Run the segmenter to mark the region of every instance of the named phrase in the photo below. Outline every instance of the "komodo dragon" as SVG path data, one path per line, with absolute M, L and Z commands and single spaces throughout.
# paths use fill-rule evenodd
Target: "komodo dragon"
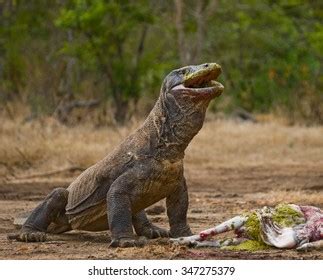
M 167 75 L 163 82 L 160 95 L 154 107 L 141 127 L 128 137 L 106 157 L 86 170 L 67 188 L 55 188 L 31 213 L 23 224 L 19 233 L 9 234 L 7 238 L 19 241 L 32 242 L 40 242 L 46 240 L 46 233 L 61 233 L 75 229 L 94 231 L 111 230 L 111 247 L 123 247 L 138 246 L 140 241 L 138 237 L 133 234 L 133 226 L 138 236 L 144 236 L 148 238 L 188 236 L 192 234 L 187 221 L 188 198 L 186 182 L 183 173 L 183 165 L 184 151 L 192 139 L 202 127 L 208 105 L 212 99 L 223 93 L 224 86 L 215 80 L 221 74 L 221 67 L 214 62 L 195 66 L 189 66 L 174 70 Z M 155 226 L 148 219 L 144 209 L 164 198 L 166 198 L 167 214 L 169 219 L 170 231 Z

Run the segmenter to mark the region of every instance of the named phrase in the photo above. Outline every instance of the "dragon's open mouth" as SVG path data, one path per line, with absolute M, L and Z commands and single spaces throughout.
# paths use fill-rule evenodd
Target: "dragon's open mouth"
M 204 67 L 197 70 L 191 73 L 185 75 L 183 79 L 183 83 L 179 84 L 172 89 L 180 90 L 184 90 L 191 94 L 205 94 L 214 96 L 218 96 L 222 93 L 224 88 L 222 84 L 216 81 L 216 80 L 221 73 L 221 66 L 215 63 L 203 64 Z

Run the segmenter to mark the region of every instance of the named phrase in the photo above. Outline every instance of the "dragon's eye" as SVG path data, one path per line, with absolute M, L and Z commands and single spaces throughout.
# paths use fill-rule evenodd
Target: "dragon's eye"
M 187 72 L 187 70 L 185 69 L 183 69 L 179 71 L 180 76 L 181 75 L 185 75 Z

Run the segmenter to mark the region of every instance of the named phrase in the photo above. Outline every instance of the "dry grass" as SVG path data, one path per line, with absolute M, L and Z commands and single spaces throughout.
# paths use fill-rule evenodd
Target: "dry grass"
M 204 127 L 188 148 L 186 160 L 188 169 L 198 166 L 200 168 L 217 166 L 222 167 L 272 165 L 323 165 L 323 127 L 316 127 L 286 126 L 275 122 L 254 124 L 250 123 L 241 123 L 225 120 L 213 120 L 205 123 Z M 32 172 L 40 172 L 53 170 L 64 167 L 73 166 L 87 167 L 99 160 L 113 149 L 121 140 L 138 126 L 140 122 L 134 122 L 126 127 L 108 127 L 94 128 L 89 125 L 73 127 L 66 127 L 59 124 L 53 119 L 49 118 L 24 124 L 19 121 L 13 121 L 6 119 L 2 119 L 0 129 L 0 173 L 2 177 L 11 172 L 17 174 Z
M 73 127 L 66 127 L 61 125 L 52 118 L 24 124 L 7 120 L 2 122 L 0 129 L 1 144 L 0 147 L 0 160 L 2 173 L 14 170 L 18 172 L 31 170 L 36 171 L 48 171 L 70 166 L 87 167 L 100 159 L 117 145 L 130 131 L 132 127 L 118 128 L 94 128 L 88 125 Z
M 208 166 L 212 166 L 216 165 L 222 167 L 243 166 L 276 165 L 297 164 L 323 164 L 323 127 L 315 127 L 287 126 L 277 123 L 260 123 L 256 124 L 250 123 L 239 123 L 231 121 L 213 121 L 205 124 L 199 135 L 192 142 L 187 152 L 187 162 L 191 165 L 196 164 Z
M 323 200 L 319 192 L 312 192 L 301 190 L 295 190 L 291 191 L 283 190 L 276 190 L 274 191 L 272 190 L 268 192 L 250 193 L 245 195 L 244 199 L 254 201 L 261 201 L 261 205 L 265 206 L 266 205 L 276 205 L 280 203 L 292 203 L 300 205 L 318 205 L 316 206 L 322 205 Z

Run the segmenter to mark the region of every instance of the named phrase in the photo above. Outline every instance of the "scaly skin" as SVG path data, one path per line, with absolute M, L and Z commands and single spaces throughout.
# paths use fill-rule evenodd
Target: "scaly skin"
M 142 126 L 129 136 L 109 155 L 83 172 L 67 189 L 55 189 L 31 214 L 23 225 L 20 233 L 8 236 L 19 241 L 44 241 L 44 233 L 49 232 L 59 233 L 72 229 L 80 229 L 96 231 L 110 229 L 112 237 L 111 246 L 119 246 L 124 247 L 142 245 L 142 240 L 133 234 L 133 226 L 138 236 L 144 236 L 148 238 L 165 237 L 170 236 L 175 237 L 192 235 L 187 220 L 188 198 L 186 182 L 183 173 L 183 165 L 184 151 L 192 139 L 202 127 L 207 107 L 211 100 L 222 93 L 224 86 L 214 81 L 221 72 L 220 66 L 214 63 L 195 66 L 188 66 L 172 71 L 165 79 L 162 85 L 160 96 L 151 112 Z M 170 227 L 170 232 L 153 225 L 146 216 L 144 209 L 166 197 L 167 211 Z

